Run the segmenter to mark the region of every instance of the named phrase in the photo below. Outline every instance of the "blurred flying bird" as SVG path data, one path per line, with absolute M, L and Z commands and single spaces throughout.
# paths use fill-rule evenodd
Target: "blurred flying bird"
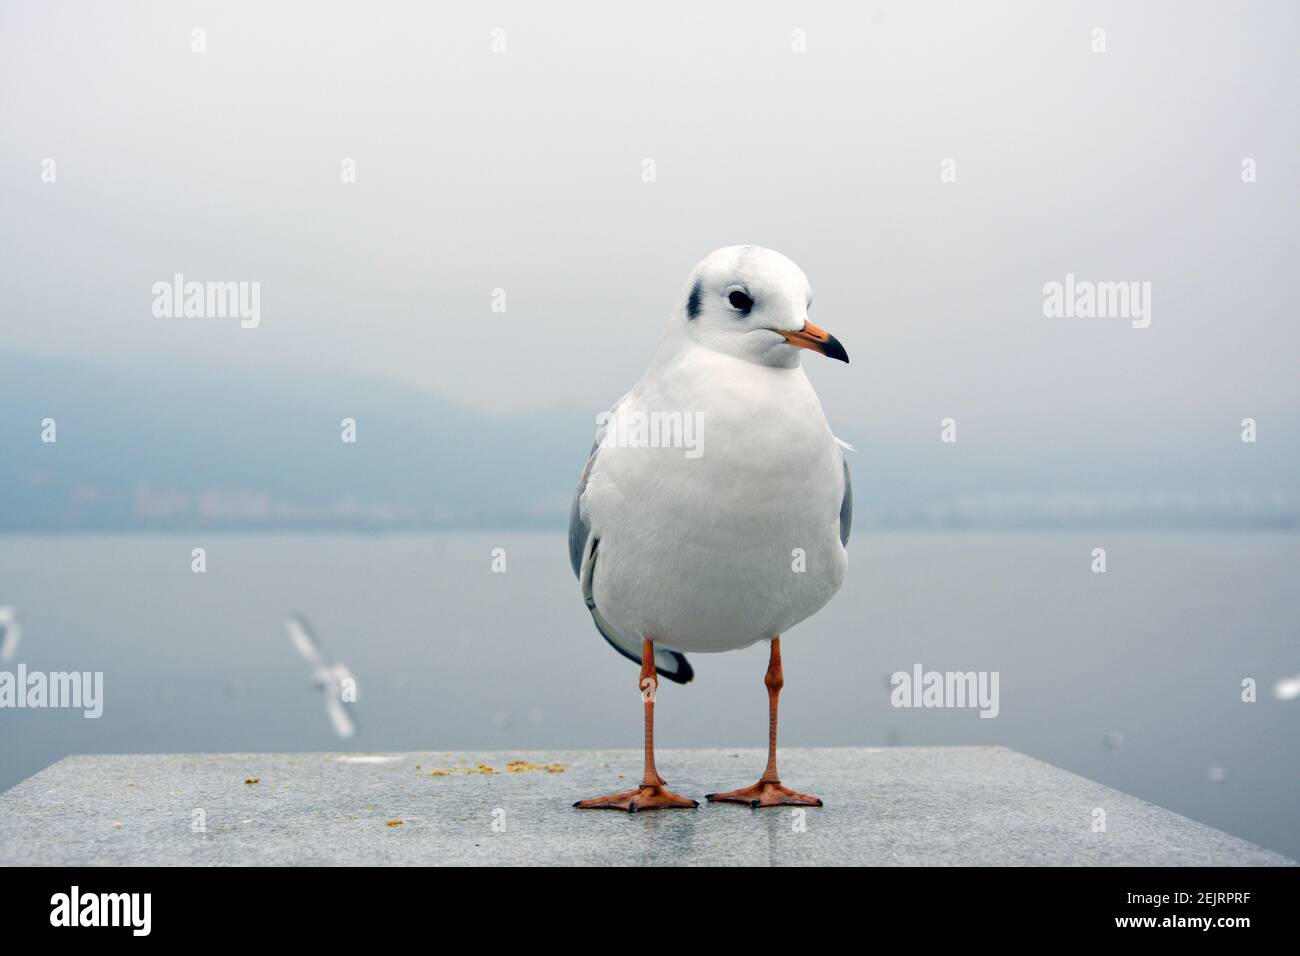
M 314 686 L 324 692 L 327 713 L 334 732 L 343 739 L 350 739 L 356 732 L 356 724 L 346 708 L 350 701 L 344 698 L 349 688 L 355 690 L 356 680 L 346 666 L 341 663 L 327 661 L 319 643 L 306 619 L 300 614 L 290 613 L 285 624 L 291 643 L 311 668 Z
M 1283 700 L 1291 700 L 1300 697 L 1300 675 L 1296 675 L 1295 677 L 1287 678 L 1280 680 L 1276 683 L 1273 692 L 1276 699 Z
M 21 636 L 21 625 L 16 607 L 4 606 L 0 608 L 0 663 L 7 663 L 14 659 Z
M 779 636 L 823 607 L 839 589 L 846 571 L 853 498 L 843 444 L 834 437 L 799 359 L 805 349 L 847 363 L 849 357 L 838 339 L 807 320 L 812 297 L 805 273 L 784 255 L 755 246 L 736 246 L 715 250 L 694 268 L 651 363 L 639 382 L 603 417 L 570 509 L 569 558 L 598 631 L 620 654 L 639 663 L 645 726 L 645 770 L 639 789 L 577 802 L 576 807 L 636 810 L 699 805 L 667 790 L 654 762 L 653 721 L 657 676 L 685 684 L 694 674 L 683 652 L 723 652 L 767 640 L 771 647 L 765 682 L 769 698 L 768 762 L 760 780 L 751 787 L 708 795 L 708 799 L 760 806 L 821 806 L 821 800 L 782 786 L 776 766 L 777 698 L 783 683 Z

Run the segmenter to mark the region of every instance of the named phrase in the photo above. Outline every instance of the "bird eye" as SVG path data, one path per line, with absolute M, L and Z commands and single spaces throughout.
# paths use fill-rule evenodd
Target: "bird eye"
M 744 291 L 736 290 L 729 293 L 728 300 L 731 306 L 742 313 L 746 313 L 750 311 L 753 305 L 753 301 Z

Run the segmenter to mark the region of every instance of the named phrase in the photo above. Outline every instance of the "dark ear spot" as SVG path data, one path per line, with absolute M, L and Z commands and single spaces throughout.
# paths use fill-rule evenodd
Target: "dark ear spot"
M 687 315 L 690 320 L 696 319 L 700 313 L 702 302 L 702 291 L 700 282 L 697 280 L 690 293 L 687 304 Z

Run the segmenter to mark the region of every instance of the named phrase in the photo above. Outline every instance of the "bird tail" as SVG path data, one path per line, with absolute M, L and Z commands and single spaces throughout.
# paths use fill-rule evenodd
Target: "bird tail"
M 654 657 L 657 675 L 676 683 L 683 684 L 689 683 L 694 677 L 694 671 L 684 654 L 654 646 Z M 634 650 L 629 644 L 633 643 L 620 636 L 593 605 L 588 606 L 598 630 L 605 639 L 618 653 L 639 665 L 642 660 L 638 641 Z
M 597 607 L 593 596 L 592 585 L 599 539 L 592 536 L 581 566 L 581 582 L 584 599 L 597 629 L 604 638 L 618 653 L 638 664 L 642 663 L 641 648 L 641 639 L 625 637 L 605 618 Z M 694 677 L 694 670 L 685 656 L 678 652 L 654 646 L 654 659 L 657 675 L 679 684 L 689 683 Z

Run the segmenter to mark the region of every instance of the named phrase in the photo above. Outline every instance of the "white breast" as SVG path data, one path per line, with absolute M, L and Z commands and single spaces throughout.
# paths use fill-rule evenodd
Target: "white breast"
M 635 641 L 644 636 L 680 651 L 725 651 L 777 636 L 817 611 L 836 593 L 843 579 L 848 559 L 839 539 L 839 514 L 844 488 L 842 455 L 804 371 L 761 366 L 703 349 L 691 349 L 652 369 L 617 407 L 606 431 L 613 439 L 597 455 L 580 505 L 600 543 L 592 590 L 597 605 L 607 620 Z M 699 453 L 680 447 L 646 447 L 638 440 L 637 424 L 651 422 L 654 413 L 693 416 Z

